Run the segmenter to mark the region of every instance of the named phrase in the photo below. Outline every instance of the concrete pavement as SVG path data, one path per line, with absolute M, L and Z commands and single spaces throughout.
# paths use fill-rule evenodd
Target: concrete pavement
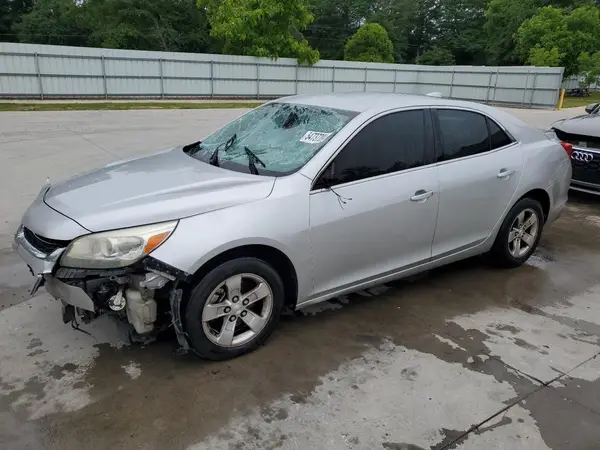
M 200 137 L 241 113 L 240 109 L 47 113 L 0 113 L 0 355 L 0 448 L 17 449 L 242 449 L 512 449 L 594 450 L 600 447 L 600 244 L 600 199 L 574 194 L 562 218 L 545 232 L 538 250 L 526 266 L 511 271 L 492 269 L 477 259 L 339 298 L 286 317 L 267 345 L 251 355 L 224 363 L 207 363 L 192 356 L 180 358 L 171 355 L 172 339 L 144 347 L 127 345 L 116 322 L 104 317 L 85 328 L 91 336 L 62 325 L 59 305 L 44 292 L 29 300 L 25 293 L 32 279 L 8 245 L 22 212 L 48 175 L 54 180 L 122 158 L 132 157 Z M 535 126 L 544 127 L 566 112 L 514 111 Z

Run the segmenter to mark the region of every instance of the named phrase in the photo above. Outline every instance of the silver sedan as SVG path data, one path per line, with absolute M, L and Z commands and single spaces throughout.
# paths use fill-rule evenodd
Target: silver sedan
M 530 127 L 506 113 L 487 106 L 432 97 L 366 93 L 286 97 L 254 109 L 203 140 L 135 160 L 122 161 L 51 186 L 45 186 L 25 214 L 15 237 L 15 248 L 37 277 L 33 292 L 42 285 L 61 302 L 63 320 L 78 326 L 108 311 L 121 319 L 136 340 L 148 341 L 164 329 L 173 328 L 182 352 L 190 349 L 206 359 L 227 359 L 257 349 L 273 331 L 284 308 L 295 309 L 476 255 L 487 254 L 491 262 L 506 267 L 521 266 L 533 253 L 545 228 L 562 213 L 571 179 L 570 146 Z

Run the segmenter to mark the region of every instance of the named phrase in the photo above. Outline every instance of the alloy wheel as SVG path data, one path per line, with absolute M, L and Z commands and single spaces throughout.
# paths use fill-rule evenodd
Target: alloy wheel
M 203 329 L 206 336 L 210 341 L 219 346 L 228 348 L 243 345 L 257 337 L 267 324 L 273 311 L 273 292 L 268 283 L 261 277 L 255 274 L 243 273 L 229 277 L 213 290 L 203 308 L 201 317 Z
M 521 258 L 529 253 L 535 244 L 539 230 L 539 220 L 537 212 L 531 208 L 527 208 L 520 212 L 513 222 L 508 237 L 508 246 L 510 254 L 516 258 Z

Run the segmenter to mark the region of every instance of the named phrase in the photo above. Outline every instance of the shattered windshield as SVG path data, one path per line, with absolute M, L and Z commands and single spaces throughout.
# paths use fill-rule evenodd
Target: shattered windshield
M 278 176 L 290 174 L 299 169 L 315 155 L 325 144 L 330 139 L 350 121 L 358 113 L 314 106 L 286 103 L 269 103 L 253 110 L 225 126 L 198 144 L 189 154 L 206 163 L 231 170 L 262 175 Z

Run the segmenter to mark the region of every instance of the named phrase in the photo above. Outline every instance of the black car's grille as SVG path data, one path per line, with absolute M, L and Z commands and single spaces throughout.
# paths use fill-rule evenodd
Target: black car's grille
M 581 181 L 589 183 L 600 184 L 600 154 L 596 153 L 588 152 L 579 149 L 575 149 L 571 159 L 573 172 L 572 179 L 577 181 Z M 580 155 L 585 155 L 585 159 L 593 158 L 590 161 L 575 159 L 580 157 Z
M 555 129 L 556 136 L 562 141 L 572 144 L 574 148 L 571 158 L 573 172 L 572 177 L 573 180 L 596 184 L 600 184 L 600 153 L 597 152 L 600 150 L 600 138 L 567 133 Z M 586 151 L 589 149 L 595 151 Z
M 67 247 L 69 245 L 70 241 L 57 240 L 44 237 L 38 235 L 33 232 L 27 228 L 23 227 L 23 231 L 25 239 L 35 248 L 40 251 L 46 253 L 51 253 L 56 250 Z

